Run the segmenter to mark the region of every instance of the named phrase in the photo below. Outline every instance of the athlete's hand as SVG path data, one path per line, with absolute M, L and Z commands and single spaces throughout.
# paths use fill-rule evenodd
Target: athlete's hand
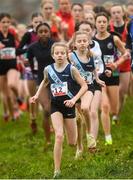
M 113 62 L 115 63 L 108 63 L 106 66 L 106 67 L 111 69 L 112 71 L 118 68 L 117 62 Z
M 39 96 L 35 95 L 34 96 L 30 98 L 30 103 L 36 103 L 38 99 L 38 97 Z
M 131 59 L 131 53 L 128 51 L 127 50 L 123 56 L 125 60 L 130 59 Z
M 65 100 L 64 102 L 65 106 L 70 108 L 74 106 L 76 102 L 75 103 L 74 99 L 69 99 L 71 100 Z
M 105 74 L 107 77 L 111 77 L 112 73 L 112 71 L 108 69 L 106 69 L 105 72 Z
M 104 81 L 103 81 L 99 79 L 96 81 L 100 86 L 105 87 L 106 86 Z
M 61 26 L 62 31 L 67 31 L 68 29 L 68 24 L 64 22 L 63 23 L 62 21 Z

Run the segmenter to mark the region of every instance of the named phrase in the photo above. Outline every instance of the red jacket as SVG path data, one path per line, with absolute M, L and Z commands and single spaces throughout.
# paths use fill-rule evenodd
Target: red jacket
M 65 13 L 61 13 L 63 12 L 59 11 L 55 14 L 61 18 L 62 22 L 66 22 L 64 23 L 68 24 L 68 30 L 67 34 L 69 38 L 71 38 L 74 32 L 74 28 L 75 24 L 74 26 L 74 20 L 71 14 Z

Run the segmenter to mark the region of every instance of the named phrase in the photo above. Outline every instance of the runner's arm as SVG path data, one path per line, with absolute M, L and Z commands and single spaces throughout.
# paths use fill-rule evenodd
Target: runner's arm
M 115 62 L 110 64 L 109 67 L 113 70 L 117 69 L 119 66 L 120 65 L 127 59 L 130 57 L 130 53 L 126 50 L 121 40 L 116 36 L 114 36 L 114 41 L 116 46 L 121 53 L 123 55 Z
M 86 83 L 84 79 L 82 78 L 78 70 L 73 66 L 72 69 L 72 74 L 75 80 L 81 87 L 79 91 L 74 98 L 75 102 L 86 92 L 88 88 Z

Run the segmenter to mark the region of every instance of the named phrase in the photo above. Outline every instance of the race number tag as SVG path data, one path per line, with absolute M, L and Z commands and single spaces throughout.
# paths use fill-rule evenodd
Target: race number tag
M 85 72 L 82 74 L 81 75 L 85 80 L 87 84 L 91 84 L 93 80 L 93 77 L 91 72 Z
M 103 73 L 104 69 L 103 63 L 101 57 L 96 57 L 94 61 L 96 70 L 98 74 L 99 74 Z
M 114 56 L 112 55 L 104 55 L 104 59 L 105 65 L 111 63 L 115 62 L 114 61 Z
M 54 97 L 59 96 L 63 96 L 68 94 L 68 86 L 67 82 L 61 82 L 63 83 L 60 83 L 56 84 L 58 83 L 51 84 L 51 90 L 52 94 Z
M 15 48 L 4 48 L 0 50 L 0 59 L 5 60 L 15 59 L 16 57 L 16 55 Z

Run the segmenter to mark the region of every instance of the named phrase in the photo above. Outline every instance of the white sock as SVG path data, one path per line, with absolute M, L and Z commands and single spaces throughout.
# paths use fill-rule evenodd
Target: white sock
M 115 120 L 113 121 L 118 120 L 118 116 L 117 115 L 113 115 L 112 118 L 112 120 Z
M 105 136 L 105 140 L 108 140 L 106 141 L 111 140 L 112 140 L 112 137 L 110 133 L 109 135 L 107 135 Z

